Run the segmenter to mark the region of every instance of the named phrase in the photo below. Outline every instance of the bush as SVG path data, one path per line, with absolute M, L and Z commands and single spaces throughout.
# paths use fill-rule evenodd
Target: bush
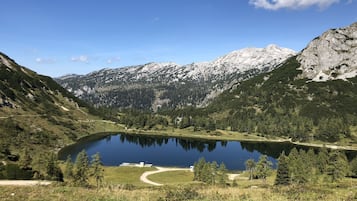
M 195 188 L 189 187 L 177 187 L 179 188 L 172 189 L 168 189 L 167 188 L 165 197 L 161 197 L 157 200 L 160 201 L 181 201 L 192 200 L 198 198 L 199 195 Z
M 31 170 L 25 170 L 21 169 L 18 165 L 14 164 L 6 164 L 8 165 L 4 166 L 2 173 L 2 177 L 0 171 L 0 178 L 6 179 L 29 180 L 33 178 L 33 171 Z

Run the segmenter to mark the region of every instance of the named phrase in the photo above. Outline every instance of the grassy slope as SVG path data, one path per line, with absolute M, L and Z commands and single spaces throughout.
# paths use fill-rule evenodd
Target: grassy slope
M 167 172 L 164 172 L 155 174 L 148 176 L 148 179 L 155 182 L 162 184 L 168 185 L 189 184 L 193 182 L 193 173 L 189 171 L 171 171 Z
M 161 187 L 150 187 L 140 184 L 139 177 L 142 172 L 149 169 L 122 167 L 107 167 L 105 171 L 105 186 L 98 190 L 94 188 L 90 189 L 77 187 L 71 187 L 59 185 L 54 185 L 47 187 L 38 186 L 28 187 L 0 186 L 0 200 L 102 200 L 137 200 L 148 201 L 157 200 L 161 197 L 165 197 L 167 192 L 176 193 L 183 193 L 185 188 L 191 189 L 199 194 L 193 200 L 225 200 L 229 201 L 244 200 L 271 201 L 296 200 L 310 201 L 321 200 L 331 201 L 340 200 L 350 200 L 357 199 L 356 186 L 357 188 L 357 179 L 351 179 L 347 178 L 337 183 L 320 182 L 304 186 L 299 186 L 277 187 L 273 186 L 275 175 L 268 177 L 266 182 L 259 180 L 248 181 L 244 174 L 236 179 L 238 186 L 224 188 L 216 186 L 207 186 L 199 183 L 183 184 L 179 184 L 175 181 L 191 180 L 192 175 L 175 172 L 166 172 L 151 176 L 150 179 L 157 181 L 166 182 L 173 185 Z M 126 184 L 135 185 L 130 187 Z
M 35 152 L 41 150 L 53 151 L 75 141 L 79 138 L 86 135 L 97 132 L 116 130 L 120 130 L 120 127 L 103 122 L 96 111 L 90 106 L 80 100 L 64 89 L 49 77 L 40 75 L 26 68 L 19 65 L 14 61 L 5 55 L 0 53 L 3 62 L 0 62 L 0 139 L 1 137 L 0 145 L 4 146 L 8 146 L 12 154 L 19 154 L 24 147 L 28 148 L 30 152 Z

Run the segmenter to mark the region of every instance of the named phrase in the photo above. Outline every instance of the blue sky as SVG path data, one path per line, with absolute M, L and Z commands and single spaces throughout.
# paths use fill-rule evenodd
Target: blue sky
M 85 74 L 95 70 L 154 62 L 174 62 L 181 64 L 204 61 L 210 61 L 231 51 L 247 47 L 264 47 L 271 43 L 299 51 L 305 47 L 308 42 L 328 29 L 347 26 L 357 21 L 357 0 L 200 0 L 46 0 L 2 0 L 0 6 L 0 51 L 8 55 L 20 64 L 29 68 L 39 73 L 55 77 L 70 73 Z

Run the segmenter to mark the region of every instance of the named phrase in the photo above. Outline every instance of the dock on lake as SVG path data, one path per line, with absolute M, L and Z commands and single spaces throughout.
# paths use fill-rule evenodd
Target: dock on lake
M 124 162 L 125 163 L 121 163 L 120 166 L 124 166 L 135 167 L 152 167 L 152 164 L 145 164 L 145 162 L 134 163 L 130 163 Z

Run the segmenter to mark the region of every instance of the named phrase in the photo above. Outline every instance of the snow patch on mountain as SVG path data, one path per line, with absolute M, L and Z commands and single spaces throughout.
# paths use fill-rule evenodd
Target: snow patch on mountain
M 301 64 L 302 76 L 313 81 L 323 81 L 339 79 L 343 79 L 343 80 L 357 76 L 357 23 L 356 23 L 344 28 L 330 30 L 324 33 L 319 37 L 310 42 L 308 46 L 301 53 L 297 58 Z

